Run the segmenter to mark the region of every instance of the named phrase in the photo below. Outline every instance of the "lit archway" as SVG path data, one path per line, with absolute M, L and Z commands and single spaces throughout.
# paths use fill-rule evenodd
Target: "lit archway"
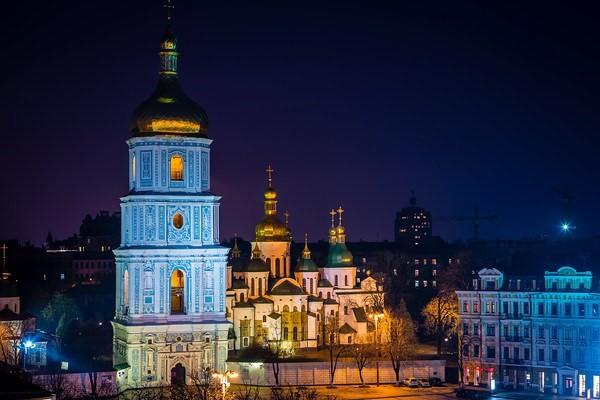
M 172 181 L 182 181 L 184 172 L 184 163 L 182 155 L 173 155 L 170 160 L 170 176 Z
M 185 298 L 185 290 L 184 273 L 178 269 L 172 272 L 171 279 L 171 314 L 181 314 L 185 313 L 185 306 L 184 302 Z

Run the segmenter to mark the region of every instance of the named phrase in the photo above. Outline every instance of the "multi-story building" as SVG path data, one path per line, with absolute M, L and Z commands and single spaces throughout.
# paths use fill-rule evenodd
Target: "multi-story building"
M 430 212 L 422 208 L 416 206 L 416 198 L 413 193 L 409 200 L 410 206 L 402 209 L 396 216 L 394 230 L 395 228 L 395 241 L 417 247 L 428 241 L 432 235 L 432 221 Z
M 459 339 L 464 381 L 473 384 L 491 384 L 493 379 L 497 384 L 522 389 L 570 395 L 589 396 L 600 399 L 600 292 L 591 272 L 580 272 L 566 266 L 554 271 L 546 271 L 542 280 L 529 277 L 505 277 L 503 273 L 493 268 L 482 269 L 474 280 L 472 290 L 457 291 L 459 310 Z

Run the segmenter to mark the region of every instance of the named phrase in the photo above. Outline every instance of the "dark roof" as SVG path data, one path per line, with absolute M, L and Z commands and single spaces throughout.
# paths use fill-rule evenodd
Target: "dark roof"
M 322 298 L 312 295 L 309 296 L 309 301 L 314 302 L 323 302 L 323 298 Z
M 348 323 L 346 323 L 339 328 L 339 333 L 344 334 L 353 334 L 357 333 L 357 331 L 351 327 Z
M 301 295 L 305 294 L 302 288 L 296 285 L 290 281 L 286 279 L 281 283 L 274 287 L 271 291 L 271 295 Z
M 281 314 L 275 313 L 277 312 L 273 312 L 269 314 L 269 317 L 273 319 L 277 319 L 281 317 Z
M 318 285 L 318 287 L 333 287 L 333 286 L 327 279 L 323 278 L 324 279 L 319 280 Z
M 273 301 L 267 298 L 261 296 L 254 299 L 250 299 L 249 301 L 253 303 L 273 303 Z
M 232 289 L 244 289 L 248 288 L 248 287 L 243 279 L 233 279 L 232 284 Z
M 363 307 L 359 307 L 357 308 L 352 308 L 355 318 L 357 321 L 358 322 L 366 322 L 368 321 L 366 313 Z
M 0 321 L 12 321 L 25 320 L 33 317 L 32 315 L 28 313 L 24 313 L 18 314 L 7 308 L 3 308 L 5 309 L 0 310 Z
M 339 304 L 336 300 L 329 298 L 324 300 L 324 304 Z
M 318 272 L 318 267 L 316 263 L 311 259 L 300 258 L 297 263 L 296 268 L 296 272 Z
M 247 302 L 243 301 L 245 302 L 239 302 L 235 304 L 234 308 L 254 308 L 254 307 L 251 303 Z

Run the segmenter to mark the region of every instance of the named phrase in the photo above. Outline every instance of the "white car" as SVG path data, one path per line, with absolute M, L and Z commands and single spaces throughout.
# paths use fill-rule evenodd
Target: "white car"
M 430 383 L 428 379 L 420 379 L 418 383 L 419 383 L 419 386 L 424 387 L 431 387 Z
M 419 380 L 418 382 L 417 378 L 407 378 L 405 379 L 404 380 L 404 384 L 408 387 L 413 387 L 411 388 L 418 387 L 419 387 Z

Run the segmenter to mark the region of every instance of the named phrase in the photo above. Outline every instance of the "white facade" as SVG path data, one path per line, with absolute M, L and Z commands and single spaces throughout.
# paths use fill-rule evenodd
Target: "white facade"
M 475 384 L 484 383 L 489 384 L 492 378 L 501 384 L 522 389 L 570 395 L 600 397 L 600 295 L 594 282 L 591 272 L 578 272 L 570 267 L 563 267 L 555 271 L 545 273 L 544 279 L 518 278 L 508 279 L 497 269 L 485 269 L 480 271 L 473 291 L 457 291 L 460 315 L 460 334 L 463 344 L 464 376 L 466 382 Z

